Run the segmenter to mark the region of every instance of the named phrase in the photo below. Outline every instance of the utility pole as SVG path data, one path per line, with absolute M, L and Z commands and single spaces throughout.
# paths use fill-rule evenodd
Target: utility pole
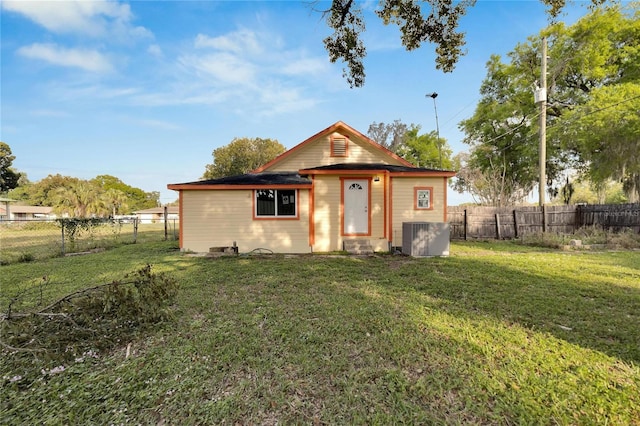
M 546 178 L 546 119 L 547 97 L 547 38 L 543 36 L 541 50 L 541 73 L 540 86 L 536 90 L 535 101 L 540 104 L 539 157 L 539 167 L 540 171 L 539 182 L 539 204 L 542 208 L 545 204 Z

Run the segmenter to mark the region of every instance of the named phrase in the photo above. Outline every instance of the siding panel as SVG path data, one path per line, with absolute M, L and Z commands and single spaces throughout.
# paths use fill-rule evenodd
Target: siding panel
M 388 244 L 384 234 L 384 184 L 382 179 L 378 182 L 370 181 L 371 197 L 371 237 L 342 237 L 340 233 L 341 229 L 341 217 L 340 212 L 342 184 L 339 176 L 324 176 L 320 175 L 315 177 L 315 206 L 314 213 L 315 239 L 314 252 L 321 252 L 342 250 L 344 238 L 369 239 L 376 250 L 388 250 Z M 348 177 L 358 179 L 353 175 Z
M 253 190 L 185 191 L 183 194 L 183 213 L 185 222 L 190 225 L 183 230 L 183 250 L 207 253 L 211 247 L 231 246 L 235 240 L 241 252 L 247 252 L 259 248 L 263 248 L 282 253 L 304 253 L 310 251 L 308 240 L 308 190 L 298 191 L 298 202 L 299 220 L 253 220 Z
M 314 183 L 315 191 L 314 221 L 315 231 L 315 239 L 314 252 L 320 252 L 333 251 L 342 249 L 342 241 L 340 238 L 340 179 L 336 176 L 317 176 Z
M 392 224 L 391 237 L 393 246 L 402 246 L 402 222 L 409 222 L 420 221 L 431 222 L 443 222 L 446 208 L 444 186 L 442 177 L 428 178 L 412 178 L 394 177 L 392 180 Z M 414 210 L 414 187 L 433 187 L 433 210 Z
M 344 134 L 349 137 L 347 157 L 331 157 L 331 136 L 339 137 L 344 135 L 335 132 L 334 134 L 321 137 L 314 141 L 310 141 L 307 145 L 302 148 L 266 170 L 271 171 L 293 171 L 308 168 L 344 163 L 378 163 L 399 165 L 401 163 L 395 159 L 384 154 L 373 147 L 369 142 L 365 142 L 357 138 L 354 135 Z

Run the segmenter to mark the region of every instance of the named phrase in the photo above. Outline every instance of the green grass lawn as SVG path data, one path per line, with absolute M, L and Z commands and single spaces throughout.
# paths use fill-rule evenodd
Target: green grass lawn
M 49 301 L 75 290 L 122 277 L 126 273 L 150 262 L 156 271 L 171 273 L 181 284 L 174 319 L 123 341 L 109 352 L 82 354 L 62 368 L 54 362 L 34 358 L 29 371 L 16 369 L 7 350 L 2 355 L 2 424 L 11 424 L 381 424 L 493 424 L 640 425 L 640 251 L 596 252 L 560 252 L 508 243 L 452 243 L 450 258 L 417 259 L 399 256 L 355 257 L 342 256 L 192 257 L 178 252 L 173 241 L 122 246 L 102 253 L 2 266 L 2 311 L 6 311 L 8 298 L 48 277 L 49 282 L 42 297 Z M 21 308 L 32 309 L 28 301 Z

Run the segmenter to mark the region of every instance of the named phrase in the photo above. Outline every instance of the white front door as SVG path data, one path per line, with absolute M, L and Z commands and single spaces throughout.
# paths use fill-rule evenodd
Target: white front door
M 369 235 L 369 179 L 343 179 L 343 235 Z

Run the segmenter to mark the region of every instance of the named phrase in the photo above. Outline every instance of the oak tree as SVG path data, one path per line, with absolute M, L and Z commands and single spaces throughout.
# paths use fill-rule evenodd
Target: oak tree
M 279 155 L 285 152 L 286 148 L 276 140 L 257 138 L 248 138 L 235 138 L 232 142 L 225 146 L 218 148 L 213 151 L 213 164 L 206 164 L 206 169 L 202 177 L 204 179 L 214 179 L 222 177 L 244 174 L 254 170 L 270 161 Z
M 538 180 L 539 111 L 533 100 L 533 87 L 540 74 L 540 47 L 543 37 L 548 38 L 547 139 L 547 190 L 553 195 L 559 193 L 564 170 L 577 169 L 587 178 L 597 183 L 613 178 L 623 181 L 631 200 L 637 198 L 640 187 L 639 153 L 640 147 L 639 127 L 640 79 L 640 27 L 639 2 L 623 6 L 615 4 L 592 12 L 568 27 L 561 23 L 553 25 L 518 45 L 508 55 L 509 61 L 505 63 L 495 54 L 487 64 L 487 74 L 480 91 L 482 97 L 472 117 L 459 123 L 472 150 L 465 166 L 514 184 L 512 189 L 517 196 L 534 188 Z
M 397 150 L 397 154 L 418 167 L 436 169 L 451 170 L 453 166 L 451 157 L 452 151 L 444 139 L 438 136 L 436 131 L 432 131 L 426 134 L 419 135 L 420 126 L 414 126 L 407 131 L 405 143 Z
M 435 44 L 436 68 L 446 72 L 452 72 L 460 57 L 464 55 L 465 35 L 459 28 L 460 18 L 466 14 L 469 8 L 475 5 L 475 0 L 379 0 L 379 6 L 375 12 L 385 25 L 392 24 L 399 27 L 402 45 L 409 51 L 417 49 L 425 42 Z M 356 0 L 333 0 L 330 9 L 322 11 L 327 24 L 333 30 L 333 34 L 327 37 L 323 41 L 331 62 L 343 61 L 346 66 L 343 70 L 343 75 L 351 87 L 362 87 L 365 81 L 365 70 L 363 60 L 366 56 L 366 47 L 360 36 L 366 28 L 363 12 Z M 547 6 L 547 14 L 552 21 L 563 11 L 567 0 L 539 0 Z M 591 0 L 591 5 L 599 5 L 605 0 Z
M 419 134 L 420 126 L 413 124 L 407 125 L 398 119 L 389 124 L 375 122 L 370 125 L 367 133 L 368 137 L 418 167 L 451 170 L 453 166 L 451 157 L 452 151 L 444 138 L 439 137 L 436 131 L 421 135 Z
M 21 174 L 15 171 L 12 167 L 12 163 L 15 158 L 8 144 L 0 141 L 0 193 L 6 192 L 18 186 L 19 181 Z
M 408 125 L 397 119 L 390 123 L 386 124 L 383 122 L 378 123 L 374 122 L 369 126 L 367 134 L 368 137 L 384 147 L 395 153 L 396 153 L 399 148 L 403 146 L 406 140 L 408 129 L 414 127 L 414 124 Z
M 122 193 L 126 196 L 126 201 L 115 201 L 119 206 L 119 213 L 126 213 L 125 209 L 131 212 L 144 209 L 160 206 L 159 193 L 155 191 L 147 192 L 139 188 L 133 187 L 125 183 L 120 179 L 114 176 L 108 175 L 98 175 L 90 181 L 99 186 L 104 191 L 108 192 L 112 190 L 118 191 Z M 112 192 L 112 198 L 118 198 Z M 109 202 L 113 204 L 113 200 Z

